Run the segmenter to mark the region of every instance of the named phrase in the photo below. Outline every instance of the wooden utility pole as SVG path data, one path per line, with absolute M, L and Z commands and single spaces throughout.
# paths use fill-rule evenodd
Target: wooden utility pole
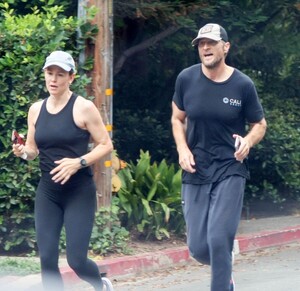
M 91 20 L 91 24 L 98 26 L 98 33 L 93 43 L 87 44 L 85 53 L 85 57 L 91 57 L 94 61 L 94 67 L 91 75 L 92 79 L 92 84 L 88 94 L 95 97 L 94 102 L 100 113 L 108 131 L 112 138 L 112 128 L 113 80 L 113 0 L 78 0 L 78 14 L 80 18 L 82 13 L 84 13 L 84 7 L 91 7 L 93 6 L 97 8 L 97 12 L 93 20 Z M 111 155 L 109 154 L 102 159 L 99 163 L 95 164 L 94 169 L 94 177 L 96 185 L 98 206 L 106 206 L 110 205 L 112 196 L 112 185 L 111 187 L 112 170 Z

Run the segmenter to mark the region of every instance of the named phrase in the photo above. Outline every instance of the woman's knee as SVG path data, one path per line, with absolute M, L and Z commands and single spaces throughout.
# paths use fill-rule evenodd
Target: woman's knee
M 71 254 L 73 255 L 67 255 L 67 260 L 68 264 L 76 273 L 79 272 L 83 267 L 83 270 L 86 263 L 87 259 L 86 257 L 77 256 L 76 254 Z
M 42 270 L 55 271 L 59 270 L 58 269 L 58 259 L 57 257 L 50 254 L 39 254 L 40 258 L 41 266 Z

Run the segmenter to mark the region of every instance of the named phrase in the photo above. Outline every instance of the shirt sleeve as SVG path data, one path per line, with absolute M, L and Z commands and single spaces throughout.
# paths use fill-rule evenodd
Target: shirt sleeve
M 249 84 L 247 92 L 247 96 L 245 110 L 245 115 L 247 122 L 251 123 L 255 123 L 261 121 L 264 117 L 264 112 L 258 96 L 257 91 L 253 82 L 251 81 Z
M 176 80 L 175 85 L 175 91 L 173 95 L 173 101 L 177 106 L 180 110 L 185 111 L 184 107 L 183 98 L 182 87 L 181 85 L 182 81 L 181 74 L 179 74 Z

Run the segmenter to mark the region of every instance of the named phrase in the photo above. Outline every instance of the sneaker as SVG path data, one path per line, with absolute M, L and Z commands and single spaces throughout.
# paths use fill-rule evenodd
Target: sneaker
M 234 276 L 231 276 L 230 285 L 230 291 L 235 291 L 235 283 L 233 277 Z
M 102 277 L 103 287 L 103 291 L 111 291 L 115 290 L 113 288 L 113 286 L 111 282 L 108 278 L 104 277 Z

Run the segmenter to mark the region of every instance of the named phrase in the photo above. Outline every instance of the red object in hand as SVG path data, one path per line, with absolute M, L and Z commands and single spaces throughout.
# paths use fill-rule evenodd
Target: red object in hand
M 22 138 L 16 130 L 13 130 L 12 136 L 12 140 L 14 144 L 20 144 L 25 145 L 25 141 L 23 137 Z

